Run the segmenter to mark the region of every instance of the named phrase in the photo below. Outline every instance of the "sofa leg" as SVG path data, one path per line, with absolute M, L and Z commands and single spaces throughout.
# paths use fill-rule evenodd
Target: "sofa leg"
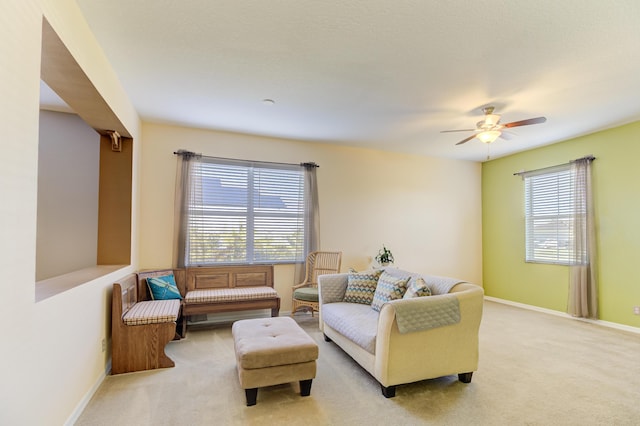
M 247 406 L 251 406 L 256 405 L 258 388 L 253 388 L 249 389 L 245 389 L 246 400 L 246 404 Z
M 470 383 L 472 379 L 472 376 L 473 372 L 469 372 L 465 373 L 462 373 L 458 374 L 459 380 L 461 382 L 466 383 Z
M 381 385 L 382 394 L 383 394 L 385 398 L 391 398 L 395 397 L 396 389 L 396 385 L 387 387 Z
M 326 342 L 330 342 L 332 341 L 327 335 L 323 333 L 325 343 Z
M 300 389 L 300 395 L 303 396 L 309 396 L 310 394 L 312 383 L 312 379 L 308 379 L 310 380 L 303 380 L 299 381 Z

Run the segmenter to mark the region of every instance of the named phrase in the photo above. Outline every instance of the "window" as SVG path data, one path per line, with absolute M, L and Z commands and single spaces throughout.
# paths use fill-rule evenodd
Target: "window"
M 525 194 L 526 248 L 526 261 L 569 265 L 573 263 L 574 255 L 574 214 L 585 215 L 584 211 L 575 209 L 574 179 L 570 163 L 541 171 L 524 174 Z
M 206 157 L 193 160 L 189 170 L 190 192 L 187 204 L 184 265 L 279 263 L 299 262 L 303 254 L 305 206 L 304 168 L 296 165 L 262 163 Z

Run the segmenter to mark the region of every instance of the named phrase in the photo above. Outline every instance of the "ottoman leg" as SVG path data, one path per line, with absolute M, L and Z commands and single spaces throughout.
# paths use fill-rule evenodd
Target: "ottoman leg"
M 312 379 L 308 379 L 310 380 L 303 380 L 299 381 L 300 388 L 300 392 L 301 396 L 309 396 L 311 391 Z
M 253 388 L 249 389 L 245 389 L 246 400 L 246 404 L 247 406 L 251 406 L 256 405 L 258 388 Z

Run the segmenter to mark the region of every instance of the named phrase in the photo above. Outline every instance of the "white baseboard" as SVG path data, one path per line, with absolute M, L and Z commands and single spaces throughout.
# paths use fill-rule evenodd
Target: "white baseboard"
M 79 402 L 74 409 L 71 414 L 67 419 L 64 424 L 66 426 L 71 426 L 75 424 L 84 410 L 95 393 L 103 382 L 106 377 L 111 371 L 111 358 L 109 358 L 107 364 L 106 364 L 104 373 L 100 375 L 94 384 L 91 388 Z
M 601 320 L 596 320 L 581 318 L 577 318 L 572 316 L 567 313 L 562 312 L 540 307 L 507 300 L 485 295 L 485 300 L 508 305 L 520 308 L 539 312 L 547 314 L 575 320 L 590 323 L 596 325 L 633 333 L 640 334 L 640 328 Z
M 270 317 L 272 310 L 267 309 L 261 310 L 215 314 L 209 314 L 206 321 L 189 323 L 189 324 L 224 323 L 228 323 L 242 319 L 261 318 Z M 111 370 L 111 358 L 109 358 L 103 374 L 99 377 L 91 388 L 79 402 L 65 422 L 64 426 L 71 426 L 75 424 L 93 396 Z M 280 316 L 290 316 L 291 311 L 280 311 Z

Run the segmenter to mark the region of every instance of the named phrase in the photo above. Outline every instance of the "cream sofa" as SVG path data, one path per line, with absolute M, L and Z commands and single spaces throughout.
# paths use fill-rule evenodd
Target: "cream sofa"
M 468 384 L 478 365 L 478 335 L 483 309 L 483 289 L 476 285 L 449 278 L 421 275 L 387 267 L 386 272 L 399 278 L 410 274 L 412 281 L 422 276 L 433 295 L 406 299 L 393 300 L 384 304 L 379 313 L 364 304 L 343 302 L 349 274 L 345 273 L 318 276 L 320 309 L 319 324 L 326 341 L 332 341 L 340 347 L 376 379 L 381 385 L 383 395 L 388 398 L 395 396 L 396 385 L 449 375 L 458 374 L 459 380 Z

